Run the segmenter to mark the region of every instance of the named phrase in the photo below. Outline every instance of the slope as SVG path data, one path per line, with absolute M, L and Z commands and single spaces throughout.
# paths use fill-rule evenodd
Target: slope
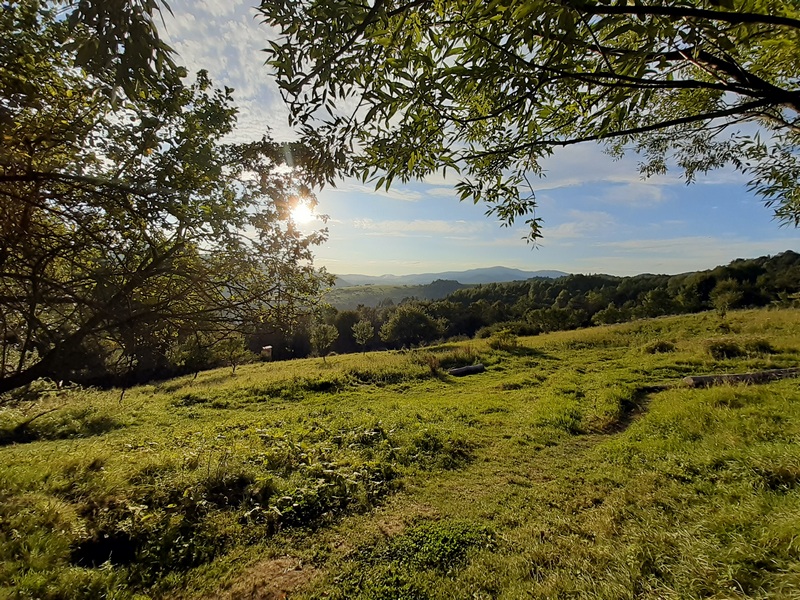
M 800 408 L 796 381 L 703 390 L 655 389 L 689 374 L 797 366 L 800 355 L 800 325 L 794 310 L 733 312 L 724 321 L 709 313 L 546 335 L 499 344 L 493 339 L 407 352 L 375 353 L 240 367 L 235 374 L 221 370 L 129 390 L 120 404 L 119 393 L 85 390 L 59 391 L 37 403 L 5 408 L 0 454 L 1 590 L 7 596 L 67 598 L 199 597 L 398 598 L 541 598 L 789 597 L 799 584 L 800 560 L 794 541 L 800 533 Z M 459 379 L 444 375 L 444 368 L 479 360 L 488 367 L 485 374 Z

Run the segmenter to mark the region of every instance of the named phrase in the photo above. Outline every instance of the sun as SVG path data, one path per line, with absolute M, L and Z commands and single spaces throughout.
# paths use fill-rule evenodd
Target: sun
M 299 225 L 303 225 L 315 220 L 317 216 L 313 209 L 307 204 L 302 202 L 292 209 L 291 214 L 292 220 Z

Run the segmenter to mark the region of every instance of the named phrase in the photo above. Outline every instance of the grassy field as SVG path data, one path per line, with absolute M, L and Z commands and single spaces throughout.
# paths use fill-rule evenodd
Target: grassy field
M 723 323 L 714 313 L 675 317 L 521 339 L 518 346 L 493 350 L 485 339 L 414 351 L 346 355 L 240 367 L 235 373 L 219 370 L 126 391 L 59 391 L 38 402 L 7 407 L 0 414 L 0 598 L 332 598 L 341 599 L 620 598 L 796 598 L 800 596 L 800 396 L 797 380 L 696 390 L 678 386 L 685 375 L 791 367 L 800 365 L 800 320 L 795 310 L 731 312 Z M 487 365 L 485 374 L 451 378 L 444 369 L 475 362 Z

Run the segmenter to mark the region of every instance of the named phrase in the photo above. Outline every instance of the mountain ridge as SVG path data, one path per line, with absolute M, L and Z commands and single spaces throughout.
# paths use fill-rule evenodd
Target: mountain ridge
M 526 271 L 519 269 L 500 266 L 495 266 L 457 271 L 452 271 L 403 275 L 394 275 L 388 274 L 377 276 L 354 274 L 345 274 L 337 275 L 336 287 L 351 287 L 367 285 L 425 285 L 437 280 L 444 280 L 455 281 L 464 284 L 504 283 L 505 282 L 525 280 L 538 277 L 551 278 L 553 279 L 568 275 L 568 273 L 556 270 L 548 270 Z

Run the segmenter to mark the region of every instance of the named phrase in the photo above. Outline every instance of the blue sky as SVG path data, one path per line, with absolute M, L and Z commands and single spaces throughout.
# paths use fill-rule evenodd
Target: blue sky
M 328 215 L 329 241 L 317 249 L 317 263 L 335 273 L 400 274 L 454 270 L 500 265 L 528 270 L 557 269 L 569 272 L 626 275 L 641 273 L 675 273 L 708 268 L 733 260 L 798 249 L 798 230 L 779 226 L 759 200 L 747 191 L 743 178 L 731 171 L 717 171 L 687 187 L 676 174 L 640 180 L 635 154 L 615 162 L 593 144 L 562 149 L 544 164 L 547 175 L 537 186 L 538 213 L 544 220 L 544 238 L 536 249 L 524 243 L 525 227 L 504 228 L 484 214 L 484 207 L 458 201 L 453 190 L 454 179 L 431 178 L 376 193 L 371 186 L 348 180 L 318 192 L 319 211 Z M 238 133 L 240 140 L 259 139 L 268 127 L 277 141 L 295 137 L 287 123 L 287 115 L 261 51 L 273 32 L 255 18 L 254 0 L 170 0 L 174 15 L 166 18 L 166 37 L 180 55 L 180 61 L 192 71 L 205 67 L 216 84 L 235 88 L 234 98 L 240 109 Z

